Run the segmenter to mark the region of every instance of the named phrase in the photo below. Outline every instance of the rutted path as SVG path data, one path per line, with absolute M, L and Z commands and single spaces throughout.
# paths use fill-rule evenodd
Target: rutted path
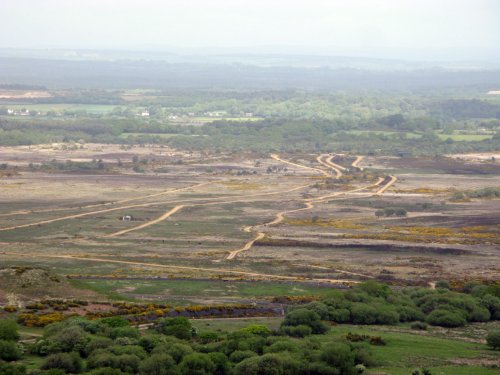
M 397 177 L 391 175 L 390 178 L 390 180 L 380 189 L 376 192 L 377 195 L 381 195 L 387 190 L 397 181 Z
M 123 230 L 110 234 L 103 236 L 105 238 L 109 238 L 118 236 L 133 231 L 139 230 L 158 223 L 163 221 L 175 213 L 185 207 L 183 206 L 185 205 L 178 205 L 173 208 L 161 216 L 156 219 L 149 221 L 138 226 L 137 226 Z
M 305 199 L 303 201 L 307 207 L 291 210 L 281 211 L 275 215 L 275 219 L 267 223 L 251 226 L 244 227 L 244 232 L 251 232 L 260 227 L 269 227 L 281 223 L 284 219 L 286 214 L 288 214 L 308 210 L 314 208 L 313 202 L 319 203 L 327 199 L 372 188 L 380 185 L 385 179 L 380 178 L 376 183 L 347 191 L 337 192 L 320 197 Z M 251 249 L 255 242 L 265 237 L 265 233 L 259 231 L 256 236 L 241 248 L 231 251 L 225 259 L 228 260 L 232 260 L 240 253 Z M 343 168 L 334 163 L 328 164 L 328 162 L 324 163 L 321 158 L 328 155 L 320 155 L 315 159 L 320 163 L 336 171 L 338 180 L 342 174 L 338 167 Z M 275 159 L 301 168 L 318 170 L 323 172 L 325 171 L 313 168 L 290 162 L 280 158 L 277 154 L 270 155 Z M 331 155 L 327 160 L 334 158 Z
M 324 157 L 328 157 L 328 155 L 321 155 L 316 158 L 316 159 L 319 163 L 325 166 L 330 169 L 334 170 L 336 174 L 335 178 L 338 179 L 340 179 L 341 178 L 343 174 L 341 170 L 337 167 L 330 164 L 329 164 L 321 159 Z
M 342 171 L 346 171 L 346 168 L 340 165 L 333 162 L 333 157 L 334 159 L 335 155 L 332 155 L 325 159 L 325 162 L 332 167 L 336 168 Z
M 363 171 L 363 168 L 358 166 L 360 162 L 364 159 L 364 156 L 357 156 L 355 160 L 352 162 L 351 166 L 355 168 L 357 168 L 361 171 Z
M 282 159 L 276 154 L 272 154 L 269 156 L 274 159 L 281 162 L 291 165 L 304 169 L 306 169 L 314 171 L 320 173 L 325 176 L 330 178 L 330 174 L 326 171 L 323 170 L 319 168 L 310 167 L 302 165 L 292 162 Z

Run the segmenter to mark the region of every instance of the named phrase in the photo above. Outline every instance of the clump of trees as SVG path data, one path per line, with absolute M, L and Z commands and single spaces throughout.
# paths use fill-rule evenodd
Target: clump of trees
M 399 217 L 403 217 L 407 216 L 407 212 L 406 209 L 399 207 L 388 207 L 375 211 L 375 216 L 378 217 L 390 217 L 394 216 Z
M 498 288 L 479 285 L 463 287 L 466 293 L 449 290 L 449 284 L 441 282 L 436 290 L 424 288 L 410 288 L 399 291 L 392 290 L 389 286 L 371 281 L 359 285 L 346 292 L 337 291 L 320 300 L 292 308 L 285 319 L 283 331 L 292 336 L 298 335 L 287 326 L 297 327 L 307 325 L 301 320 L 292 318 L 296 316 L 303 317 L 308 316 L 311 322 L 331 321 L 337 323 L 368 324 L 395 324 L 403 322 L 421 322 L 414 328 L 419 329 L 425 329 L 424 324 L 447 327 L 459 327 L 471 322 L 485 322 L 491 320 L 500 320 L 500 301 Z M 313 327 L 309 325 L 309 329 L 314 333 Z
M 361 343 L 343 339 L 319 341 L 308 338 L 292 339 L 284 335 L 282 331 L 272 331 L 266 326 L 255 324 L 227 334 L 219 334 L 215 332 L 196 332 L 186 318 L 168 318 L 160 320 L 153 328 L 142 335 L 122 317 L 112 317 L 95 320 L 74 318 L 47 326 L 42 337 L 33 344 L 26 345 L 27 354 L 43 357 L 39 368 L 47 374 L 82 373 L 97 375 L 124 375 L 128 374 L 151 375 L 210 375 L 339 374 L 356 375 L 366 368 L 376 364 L 366 343 Z M 322 322 L 318 314 L 306 309 L 297 309 L 288 313 L 282 328 L 306 326 L 309 331 L 320 334 L 327 331 L 328 326 Z M 0 361 L 0 374 L 24 375 L 28 372 L 24 366 L 15 364 L 4 365 Z M 21 358 L 20 353 L 14 357 L 2 357 L 6 362 Z M 12 323 L 6 323 L 4 327 L 11 327 Z

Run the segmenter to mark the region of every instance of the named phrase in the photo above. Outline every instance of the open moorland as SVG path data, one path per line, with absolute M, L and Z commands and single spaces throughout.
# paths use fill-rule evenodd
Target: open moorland
M 53 288 L 42 285 L 41 290 L 31 292 L 1 283 L 0 301 L 31 299 L 33 295 L 72 298 L 88 296 L 99 299 L 207 304 L 231 302 L 252 302 L 280 295 L 308 295 L 313 287 L 320 292 L 335 287 L 344 287 L 372 279 L 396 285 L 430 286 L 443 278 L 459 286 L 468 281 L 497 282 L 499 278 L 498 257 L 499 245 L 500 201 L 486 191 L 498 194 L 500 183 L 500 165 L 492 152 L 486 160 L 457 155 L 437 158 L 365 156 L 330 153 L 252 153 L 181 151 L 164 146 L 125 146 L 98 144 L 59 143 L 46 145 L 5 147 L 0 150 L 0 158 L 8 167 L 1 171 L 0 254 L 3 266 L 47 269 L 63 278 L 67 288 Z M 239 281 L 228 284 L 225 280 Z

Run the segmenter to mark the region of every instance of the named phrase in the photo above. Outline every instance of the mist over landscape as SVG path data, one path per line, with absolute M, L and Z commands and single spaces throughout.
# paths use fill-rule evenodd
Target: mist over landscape
M 40 0 L 1 0 L 0 9 L 0 375 L 358 375 L 494 375 L 500 366 L 500 2 L 492 0 L 350 0 L 231 0 Z

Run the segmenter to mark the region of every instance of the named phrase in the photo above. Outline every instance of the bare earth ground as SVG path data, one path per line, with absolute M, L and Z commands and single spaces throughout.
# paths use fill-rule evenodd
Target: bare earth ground
M 498 256 L 500 248 L 500 200 L 450 201 L 454 191 L 500 186 L 500 165 L 487 159 L 444 158 L 437 160 L 301 154 L 288 155 L 224 154 L 187 153 L 163 147 L 135 147 L 128 149 L 113 145 L 55 145 L 0 147 L 0 162 L 16 168 L 10 177 L 0 178 L 0 256 L 2 267 L 19 266 L 43 267 L 61 275 L 212 278 L 270 280 L 316 283 L 347 284 L 370 278 L 421 286 L 443 278 L 459 281 L 466 279 L 500 280 Z M 70 160 L 78 162 L 102 159 L 106 166 L 103 171 L 79 172 L 51 170 L 37 171 L 28 167 L 30 163 L 43 163 L 54 159 L 63 162 Z M 404 207 L 408 213 L 406 217 L 377 218 L 374 213 L 384 207 Z M 133 156 L 148 160 L 143 165 L 144 173 L 133 172 Z M 5 300 L 8 291 L 0 285 L 0 301 Z M 132 220 L 121 220 L 128 215 Z

